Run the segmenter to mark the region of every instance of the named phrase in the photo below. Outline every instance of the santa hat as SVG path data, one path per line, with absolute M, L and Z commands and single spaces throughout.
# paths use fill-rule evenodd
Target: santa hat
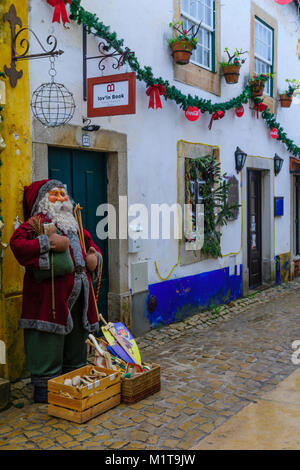
M 67 187 L 63 183 L 57 180 L 53 180 L 45 179 L 46 180 L 37 181 L 26 187 L 24 189 L 23 203 L 24 221 L 27 221 L 30 217 L 38 212 L 38 207 L 40 202 L 47 193 L 52 189 L 56 187 Z

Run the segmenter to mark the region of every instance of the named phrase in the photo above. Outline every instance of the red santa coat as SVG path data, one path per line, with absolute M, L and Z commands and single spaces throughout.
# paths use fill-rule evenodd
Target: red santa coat
M 49 249 L 48 237 L 43 235 L 36 238 L 29 223 L 25 221 L 15 232 L 10 241 L 11 248 L 18 262 L 25 267 L 25 274 L 23 284 L 23 298 L 22 315 L 19 321 L 20 328 L 30 328 L 63 335 L 68 334 L 73 328 L 71 310 L 83 288 L 84 292 L 83 319 L 83 326 L 90 332 L 96 331 L 98 327 L 97 313 L 93 297 L 91 276 L 87 273 L 74 273 L 56 277 L 54 282 L 55 302 L 55 317 L 52 311 L 52 286 L 51 279 L 37 282 L 33 273 L 33 268 L 46 268 Z M 79 243 L 78 234 L 73 235 L 69 249 L 75 267 L 78 266 L 78 259 L 82 259 L 81 265 L 85 263 L 86 256 Z M 84 229 L 86 250 L 93 246 L 101 256 L 101 251 L 93 241 L 89 233 Z M 42 214 L 37 214 L 43 223 L 52 222 L 49 218 Z M 100 261 L 100 255 L 97 260 Z

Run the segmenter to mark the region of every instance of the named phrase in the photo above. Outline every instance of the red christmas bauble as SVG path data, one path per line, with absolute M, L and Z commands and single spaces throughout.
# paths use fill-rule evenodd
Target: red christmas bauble
M 200 112 L 198 108 L 197 107 L 193 107 L 189 106 L 185 112 L 185 114 L 186 118 L 190 121 L 194 121 L 198 120 L 200 116 Z
M 270 133 L 270 134 L 273 139 L 277 139 L 278 137 L 278 132 L 277 128 L 273 128 Z
M 238 117 L 242 117 L 244 114 L 244 107 L 242 106 L 238 108 L 235 108 L 235 112 Z

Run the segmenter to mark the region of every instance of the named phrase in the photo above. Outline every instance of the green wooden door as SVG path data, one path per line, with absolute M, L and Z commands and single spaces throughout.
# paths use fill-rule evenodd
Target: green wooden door
M 108 241 L 98 239 L 96 233 L 96 227 L 100 219 L 96 214 L 97 207 L 102 204 L 107 203 L 107 188 L 106 159 L 104 154 L 78 150 L 65 149 L 50 147 L 49 149 L 48 162 L 49 178 L 61 181 L 67 185 L 68 192 L 75 202 L 75 204 L 79 203 L 82 208 L 82 220 L 84 228 L 89 231 L 93 240 L 100 249 L 103 255 L 103 267 L 100 292 L 98 303 L 99 313 L 100 311 L 107 320 L 107 296 L 109 284 L 108 281 Z M 97 282 L 94 285 L 96 291 Z

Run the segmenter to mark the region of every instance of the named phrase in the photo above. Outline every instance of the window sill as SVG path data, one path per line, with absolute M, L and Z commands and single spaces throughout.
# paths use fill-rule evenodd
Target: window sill
M 216 72 L 212 72 L 206 69 L 192 63 L 185 65 L 180 65 L 174 64 L 174 79 L 178 81 L 203 90 L 216 95 L 219 96 L 221 95 L 221 79 L 218 66 Z

